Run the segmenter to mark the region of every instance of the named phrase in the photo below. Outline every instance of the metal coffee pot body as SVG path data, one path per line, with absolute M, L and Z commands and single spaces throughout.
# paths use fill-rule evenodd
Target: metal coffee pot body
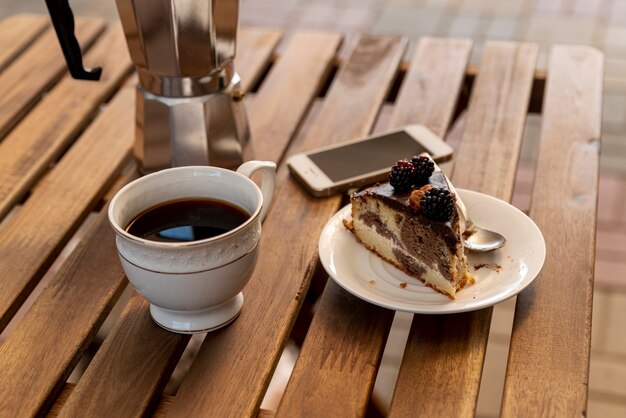
M 239 0 L 116 0 L 119 13 L 131 58 L 135 65 L 139 82 L 137 87 L 135 155 L 142 171 L 149 172 L 172 166 L 197 165 L 210 165 L 233 168 L 251 157 L 248 125 L 239 78 L 234 69 Z M 67 0 L 46 0 L 71 73 L 77 79 L 99 79 L 100 69 L 89 70 L 83 67 L 79 48 L 73 33 L 73 18 Z

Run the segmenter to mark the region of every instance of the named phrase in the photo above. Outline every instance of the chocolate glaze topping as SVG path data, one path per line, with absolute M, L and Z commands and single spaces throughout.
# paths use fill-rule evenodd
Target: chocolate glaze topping
M 394 188 L 388 183 L 383 183 L 366 189 L 357 193 L 352 197 L 357 198 L 367 195 L 377 198 L 399 211 L 406 212 L 411 216 L 420 218 L 420 223 L 425 224 L 434 230 L 439 232 L 451 252 L 456 252 L 456 244 L 460 239 L 455 232 L 454 226 L 459 222 L 458 215 L 455 210 L 453 217 L 450 221 L 446 222 L 435 221 L 427 218 L 419 213 L 415 213 L 411 210 L 409 201 L 411 193 L 411 190 L 403 192 L 396 192 Z M 435 171 L 429 179 L 429 183 L 434 187 L 450 189 L 443 173 L 439 171 Z
M 365 194 L 374 195 L 378 195 L 380 199 L 386 202 L 391 206 L 401 210 L 409 209 L 409 200 L 412 189 L 404 192 L 396 192 L 394 188 L 387 182 L 363 190 L 355 194 L 355 198 Z M 439 171 L 433 173 L 429 179 L 429 183 L 434 187 L 440 188 L 444 188 L 451 191 L 443 173 Z

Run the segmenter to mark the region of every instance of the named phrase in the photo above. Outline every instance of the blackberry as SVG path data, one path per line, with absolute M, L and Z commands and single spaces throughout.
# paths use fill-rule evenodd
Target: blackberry
M 427 183 L 430 177 L 434 171 L 434 163 L 429 157 L 425 156 L 414 156 L 411 160 L 411 162 L 415 168 L 415 177 L 414 181 L 416 185 L 421 185 Z
M 389 183 L 393 186 L 396 191 L 407 191 L 412 187 L 414 179 L 415 169 L 412 163 L 408 161 L 404 160 L 399 160 L 392 168 L 389 177 Z
M 447 222 L 451 219 L 454 212 L 455 198 L 447 189 L 441 188 L 432 188 L 426 192 L 420 203 L 420 206 L 423 214 L 428 218 L 437 221 Z

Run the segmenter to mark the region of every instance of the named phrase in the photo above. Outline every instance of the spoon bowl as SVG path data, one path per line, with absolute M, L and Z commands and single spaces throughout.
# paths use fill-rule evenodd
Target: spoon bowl
M 462 238 L 464 247 L 468 250 L 478 252 L 488 252 L 496 250 L 504 246 L 507 242 L 506 238 L 502 235 L 494 231 L 480 228 L 473 224 L 470 228 L 466 228 L 466 232 L 464 233 Z
M 462 234 L 463 244 L 467 250 L 477 252 L 488 252 L 496 250 L 506 245 L 507 239 L 501 234 L 487 229 L 481 228 L 474 223 L 469 216 L 466 208 L 458 193 L 455 193 L 456 197 L 456 203 L 462 218 L 461 221 L 462 226 L 464 222 L 465 230 Z

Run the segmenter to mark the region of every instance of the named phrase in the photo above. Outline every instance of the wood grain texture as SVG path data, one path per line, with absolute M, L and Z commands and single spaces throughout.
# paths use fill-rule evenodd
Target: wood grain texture
M 35 416 L 46 412 L 109 312 L 126 285 L 124 273 L 116 258 L 114 234 L 107 221 L 106 211 L 104 211 L 79 247 L 73 252 L 59 272 L 34 303 L 30 310 L 0 348 L 0 368 L 3 372 L 0 376 L 0 417 L 26 416 Z
M 590 47 L 570 46 L 554 46 L 550 57 L 546 93 L 544 101 L 540 153 L 538 160 L 530 214 L 544 234 L 547 248 L 547 257 L 541 273 L 531 286 L 518 296 L 507 370 L 502 408 L 502 417 L 532 416 L 537 417 L 562 416 L 586 416 L 589 366 L 597 204 L 603 73 L 603 53 Z
M 393 317 L 395 312 L 362 301 L 342 290 L 333 282 L 329 280 L 323 293 L 287 388 L 277 412 L 277 416 L 364 416 Z M 424 123 L 442 134 L 450 122 L 471 48 L 472 43 L 430 39 L 421 40 L 401 90 L 391 119 L 397 123 Z M 434 95 L 438 97 L 424 113 L 419 110 L 429 107 L 427 100 Z M 426 73 L 433 74 L 429 77 L 419 76 Z
M 265 221 L 258 264 L 251 280 L 244 291 L 246 300 L 240 317 L 227 328 L 208 335 L 177 395 L 169 415 L 176 417 L 201 416 L 252 416 L 257 414 L 261 401 L 309 285 L 311 277 L 317 263 L 317 245 L 316 238 L 330 215 L 337 210 L 340 200 L 336 198 L 322 200 L 313 198 L 291 178 L 286 178 L 275 201 L 273 209 Z M 320 146 L 349 139 L 354 135 L 367 133 L 373 124 L 375 116 L 389 89 L 406 43 L 398 38 L 363 38 L 348 62 L 334 82 L 324 104 L 316 128 L 298 143 L 298 147 Z
M 512 196 L 513 184 L 529 99 L 537 53 L 536 45 L 498 42 L 487 42 L 480 68 L 473 90 L 461 147 L 456 155 L 452 181 L 456 186 L 477 190 L 507 200 Z M 415 315 L 412 324 L 390 410 L 390 417 L 408 416 L 417 411 L 426 416 L 474 417 L 491 318 L 492 308 L 472 312 L 452 315 Z
M 136 302 L 127 309 L 120 321 L 107 338 L 106 342 L 81 378 L 76 390 L 70 397 L 67 409 L 62 411 L 65 416 L 83 416 L 86 410 L 91 417 L 128 416 L 143 416 L 147 409 L 151 409 L 155 400 L 161 393 L 163 381 L 169 377 L 180 356 L 182 350 L 188 343 L 189 337 L 164 331 L 154 324 L 149 313 L 149 304 Z M 261 63 L 267 61 L 272 52 L 271 48 L 265 48 L 266 57 L 255 51 L 249 51 L 246 47 L 255 47 L 258 43 L 250 41 L 239 48 L 240 56 L 246 56 L 250 53 L 252 57 L 245 60 L 251 67 L 244 70 L 246 75 L 254 79 L 264 68 Z M 112 262 L 101 267 L 103 275 L 109 270 L 120 268 L 116 253 L 108 256 Z M 132 396 L 128 396 L 129 392 L 128 382 L 132 382 Z M 265 39 L 265 32 L 261 31 L 258 35 Z M 85 297 L 84 303 L 89 303 L 89 297 Z M 100 221 L 106 223 L 105 218 Z
M 365 416 L 377 373 L 394 315 L 394 311 L 372 305 L 349 294 L 333 281 L 329 280 L 317 305 L 315 314 L 293 371 L 277 412 L 278 417 L 306 416 L 311 417 L 348 416 Z
M 277 61 L 256 95 L 261 100 L 252 100 L 249 107 L 249 115 L 255 159 L 279 161 L 299 125 L 303 114 L 309 107 L 313 99 L 326 79 L 337 49 L 341 42 L 341 35 L 332 33 L 303 32 L 295 34 L 286 48 L 281 59 Z
M 443 137 L 450 124 L 458 96 L 458 91 L 464 78 L 466 65 L 470 56 L 472 44 L 471 40 L 457 39 L 446 39 L 422 37 L 418 45 L 398 96 L 392 117 L 389 124 L 390 127 L 399 127 L 406 124 L 417 123 L 424 124 L 438 136 Z
M 106 32 L 85 56 L 85 63 L 104 66 L 103 75 L 98 82 L 75 80 L 68 73 L 11 132 L 0 144 L 0 219 L 4 216 L 26 193 L 53 161 L 55 161 L 92 119 L 102 102 L 110 97 L 132 68 L 121 26 L 117 25 Z
M 409 416 L 415 411 L 422 411 L 425 416 L 435 416 L 474 417 L 492 312 L 491 308 L 478 311 L 447 315 L 418 315 L 414 316 L 393 397 L 389 417 Z
M 45 30 L 48 25 L 47 19 L 43 16 L 29 15 L 16 15 L 6 18 L 0 22 L 0 72 L 23 51 Z
M 389 88 L 387 84 L 393 81 L 397 74 L 398 63 L 407 46 L 407 39 L 394 37 L 367 36 L 363 35 L 356 40 L 356 46 L 330 88 L 317 120 L 306 134 L 294 144 L 300 151 L 311 150 L 321 146 L 334 144 L 359 138 L 366 135 L 371 131 Z M 333 207 L 331 203 L 324 203 L 324 206 Z
M 282 37 L 282 31 L 275 29 L 245 28 L 241 28 L 238 33 L 237 46 L 237 55 L 235 61 L 235 68 L 241 78 L 241 81 L 244 91 L 249 91 L 251 87 L 256 85 L 266 68 L 270 65 L 273 53 L 279 42 Z
M 48 28 L 34 43 L 0 74 L 0 141 L 30 109 L 35 103 L 62 75 L 66 70 L 66 63 L 61 51 L 56 34 L 52 29 Z M 83 50 L 88 49 L 106 26 L 101 19 L 89 19 L 81 18 L 76 20 L 76 36 L 80 40 Z
M 175 397 L 171 396 L 163 396 L 160 401 L 156 410 L 152 418 L 164 418 L 168 416 L 168 413 L 174 401 Z M 274 411 L 260 409 L 257 418 L 271 418 L 275 416 Z
M 57 400 L 46 416 L 49 418 L 54 418 L 58 417 L 74 390 L 76 385 L 67 382 L 63 388 L 57 399 Z M 165 418 L 173 401 L 174 397 L 172 396 L 166 395 L 161 397 L 152 417 L 157 418 Z M 275 416 L 274 411 L 261 409 L 256 417 L 261 418 L 270 418 Z
M 126 89 L 119 93 L 48 175 L 40 182 L 37 188 L 13 218 L 9 220 L 0 237 L 0 274 L 3 284 L 0 290 L 0 330 L 4 328 L 18 307 L 42 275 L 82 220 L 112 182 L 129 157 L 134 137 L 134 115 L 131 111 L 134 101 L 134 90 Z
M 459 157 L 454 172 L 456 186 L 485 193 L 506 200 L 511 198 L 530 93 L 538 50 L 537 45 L 531 44 L 500 42 L 486 42 L 480 70 L 475 81 L 469 105 L 467 123 L 464 136 L 458 153 Z M 481 164 L 471 163 L 481 160 Z
M 182 336 L 167 331 L 155 324 L 151 319 L 149 311 L 149 303 L 139 295 L 135 293 L 109 336 L 101 347 L 60 413 L 60 417 L 141 417 L 153 410 L 166 383 L 190 339 L 188 335 Z M 135 352 L 135 363 L 130 367 L 114 367 L 118 359 L 127 357 L 129 351 Z M 111 374 L 101 375 L 103 369 L 113 369 Z M 137 341 L 136 336 L 139 332 L 143 336 L 143 341 Z M 109 256 L 115 257 L 116 253 Z

